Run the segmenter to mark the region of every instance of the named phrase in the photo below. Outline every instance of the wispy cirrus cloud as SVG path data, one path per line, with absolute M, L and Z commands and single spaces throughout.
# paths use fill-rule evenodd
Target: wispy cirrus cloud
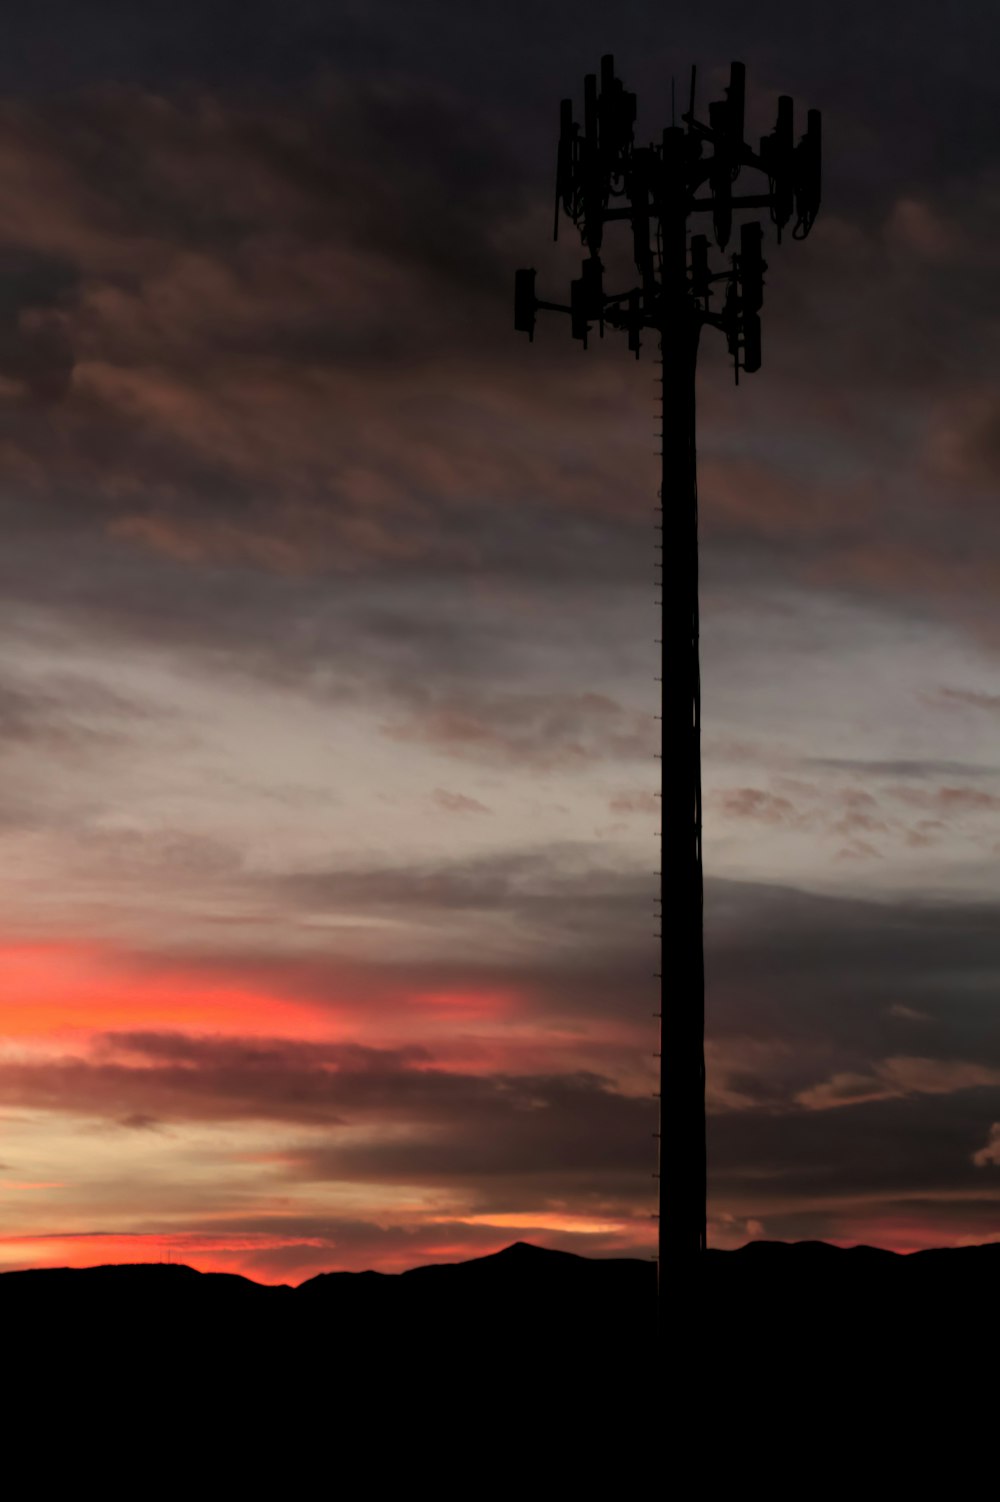
M 995 694 L 968 689 L 962 689 L 954 687 L 942 687 L 938 692 L 938 696 L 947 701 L 994 712 L 1000 712 L 1000 694 Z
M 796 1102 L 810 1110 L 822 1110 L 869 1101 L 894 1099 L 914 1094 L 949 1094 L 968 1089 L 1000 1087 L 1000 1069 L 987 1067 L 972 1061 L 899 1057 L 879 1061 L 869 1074 L 845 1072 L 800 1091 Z

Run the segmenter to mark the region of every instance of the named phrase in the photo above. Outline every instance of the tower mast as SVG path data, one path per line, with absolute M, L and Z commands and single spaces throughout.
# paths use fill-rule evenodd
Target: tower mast
M 635 143 L 636 97 L 623 88 L 610 55 L 601 58 L 600 74 L 585 77 L 583 124 L 575 122 L 573 100 L 561 101 L 556 183 L 555 235 L 562 210 L 578 230 L 587 253 L 566 305 L 537 299 L 534 268 L 515 272 L 515 328 L 533 338 L 539 309 L 569 314 L 572 336 L 586 347 L 594 326 L 621 329 L 638 359 L 645 329 L 658 338 L 662 375 L 661 450 L 662 589 L 661 676 L 661 901 L 658 1277 L 659 1328 L 674 1331 L 706 1241 L 707 1223 L 697 490 L 695 402 L 697 352 L 701 330 L 706 324 L 724 333 L 736 374 L 757 372 L 761 363 L 760 313 L 765 271 L 760 220 L 741 221 L 738 247 L 716 271 L 710 267 L 708 236 L 688 233 L 691 215 L 709 214 L 716 248 L 724 256 L 732 235 L 734 213 L 766 209 L 778 240 L 791 220 L 793 238 L 805 239 L 819 210 L 821 182 L 821 124 L 819 111 L 808 111 L 806 133 L 794 143 L 792 98 L 780 96 L 775 127 L 753 150 L 744 137 L 745 68 L 734 61 L 724 99 L 709 104 L 707 125 L 696 117 L 695 72 L 692 68 L 689 109 L 650 146 Z M 631 230 L 637 284 L 621 293 L 606 291 L 601 253 L 605 226 L 619 220 Z M 766 192 L 735 194 L 735 182 L 745 168 L 766 177 Z

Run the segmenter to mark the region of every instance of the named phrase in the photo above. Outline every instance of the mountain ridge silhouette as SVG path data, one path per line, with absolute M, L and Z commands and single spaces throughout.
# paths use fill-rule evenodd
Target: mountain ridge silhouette
M 334 1410 L 346 1435 L 408 1424 L 416 1450 L 455 1423 L 517 1453 L 552 1441 L 554 1487 L 567 1466 L 579 1468 L 579 1495 L 587 1495 L 596 1453 L 617 1471 L 622 1444 L 661 1432 L 710 1427 L 738 1472 L 791 1464 L 837 1434 L 860 1446 L 892 1436 L 896 1408 L 973 1416 L 981 1412 L 991 1388 L 982 1382 L 980 1352 L 992 1350 L 1000 1330 L 994 1295 L 1000 1264 L 1000 1242 L 899 1254 L 878 1247 L 756 1241 L 732 1251 L 709 1250 L 681 1300 L 670 1300 L 671 1325 L 657 1335 L 655 1263 L 637 1258 L 597 1258 L 521 1242 L 466 1261 L 421 1265 L 398 1273 L 329 1271 L 293 1287 L 171 1263 L 105 1264 L 84 1268 L 20 1269 L 0 1274 L 0 1321 L 8 1364 L 28 1395 L 68 1390 L 89 1413 L 92 1433 L 104 1433 L 110 1414 L 123 1415 L 156 1446 L 206 1444 L 230 1466 L 235 1435 L 248 1465 L 270 1435 L 293 1435 L 302 1454 L 321 1452 Z M 378 1440 L 373 1466 L 392 1458 L 394 1440 Z M 637 1495 L 615 1481 L 606 1495 Z
M 344 1287 L 363 1279 L 377 1282 L 410 1279 L 488 1277 L 524 1276 L 553 1278 L 559 1274 L 608 1279 L 625 1269 L 641 1270 L 647 1283 L 656 1281 L 653 1260 L 631 1257 L 595 1257 L 518 1240 L 494 1252 L 460 1260 L 419 1264 L 394 1273 L 375 1269 L 329 1269 L 310 1276 L 298 1284 L 259 1282 L 243 1274 L 202 1270 L 182 1262 L 97 1263 L 83 1267 L 66 1266 L 14 1269 L 0 1272 L 0 1298 L 14 1286 L 27 1286 L 18 1280 L 46 1280 L 61 1277 L 73 1280 L 90 1275 L 133 1277 L 207 1278 L 216 1289 L 259 1290 L 263 1293 L 294 1293 L 329 1285 L 329 1280 L 344 1280 Z M 847 1246 L 815 1239 L 792 1242 L 758 1239 L 732 1249 L 709 1248 L 704 1255 L 705 1270 L 722 1268 L 735 1259 L 760 1265 L 793 1257 L 799 1262 L 823 1260 L 828 1267 L 849 1261 L 891 1265 L 919 1264 L 961 1257 L 968 1263 L 974 1255 L 995 1257 L 1000 1271 L 1000 1241 L 926 1248 L 904 1253 L 861 1242 Z

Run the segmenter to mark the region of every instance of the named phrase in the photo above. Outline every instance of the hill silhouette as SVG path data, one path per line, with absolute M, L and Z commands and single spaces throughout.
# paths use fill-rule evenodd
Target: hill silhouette
M 583 1365 L 645 1368 L 654 1354 L 656 1275 L 652 1261 L 592 1258 L 518 1242 L 496 1253 L 460 1262 L 425 1265 L 400 1273 L 334 1271 L 318 1274 L 296 1287 L 260 1284 L 235 1274 L 203 1273 L 180 1264 L 141 1264 L 16 1271 L 0 1274 L 0 1320 L 6 1339 L 85 1339 L 88 1326 L 98 1331 L 104 1352 L 155 1340 L 163 1357 L 173 1348 L 223 1339 L 232 1353 L 242 1345 L 281 1347 L 288 1356 L 318 1340 L 361 1358 L 374 1349 L 403 1357 L 415 1350 L 461 1355 L 463 1360 L 522 1361 L 541 1351 L 573 1381 Z M 686 1292 L 684 1305 L 706 1348 L 752 1350 L 755 1369 L 777 1372 L 789 1360 L 811 1364 L 821 1350 L 828 1372 L 849 1364 L 852 1331 L 859 1341 L 876 1330 L 885 1361 L 919 1345 L 924 1353 L 946 1350 L 957 1329 L 995 1323 L 993 1291 L 1000 1276 L 1000 1243 L 899 1254 L 865 1245 L 842 1249 L 823 1242 L 782 1243 L 755 1241 L 736 1251 L 707 1251 L 699 1278 Z
M 925 1437 L 992 1431 L 992 1386 L 983 1379 L 981 1357 L 992 1358 L 1000 1243 L 899 1255 L 875 1248 L 755 1242 L 737 1251 L 711 1251 L 674 1310 L 692 1343 L 659 1350 L 654 1340 L 655 1268 L 649 1260 L 588 1258 L 518 1242 L 493 1255 L 402 1272 L 327 1272 L 291 1288 L 166 1263 L 18 1271 L 0 1274 L 0 1320 L 6 1361 L 29 1405 L 43 1410 L 51 1438 L 70 1412 L 84 1453 L 114 1432 L 116 1452 L 215 1475 L 219 1485 L 259 1495 L 261 1456 L 303 1488 L 317 1467 L 341 1466 L 364 1467 L 366 1493 L 379 1494 L 391 1472 L 423 1490 L 442 1471 L 445 1495 L 489 1496 L 502 1485 L 515 1495 L 632 1496 L 674 1480 L 697 1457 L 718 1486 L 745 1488 L 765 1476 L 772 1496 L 818 1495 L 836 1471 L 845 1490 L 861 1472 L 889 1495 L 900 1452 Z M 665 1459 L 657 1439 L 669 1433 L 673 1447 Z
M 509 1336 L 531 1330 L 536 1338 L 568 1339 L 585 1325 L 588 1339 L 640 1340 L 654 1317 L 655 1269 L 651 1262 L 634 1259 L 593 1259 L 519 1242 L 496 1253 L 461 1262 L 425 1265 L 400 1273 L 334 1271 L 314 1276 L 297 1287 L 260 1284 L 240 1275 L 199 1272 L 185 1265 L 153 1263 L 13 1271 L 0 1275 L 0 1320 L 7 1329 L 98 1318 L 108 1336 L 126 1337 L 140 1325 L 147 1330 L 166 1321 L 175 1332 L 190 1317 L 205 1331 L 207 1322 L 239 1319 L 290 1337 L 322 1320 L 340 1342 L 411 1336 L 431 1325 L 439 1339 L 463 1340 L 471 1327 Z
M 622 1382 L 623 1374 L 649 1371 L 655 1312 L 655 1267 L 638 1259 L 593 1259 L 521 1243 L 470 1261 L 423 1266 L 398 1274 L 338 1271 L 320 1274 L 293 1288 L 167 1263 L 17 1271 L 0 1274 L 0 1328 L 8 1361 L 48 1385 L 54 1368 L 84 1364 L 95 1393 L 114 1393 L 113 1407 L 139 1405 L 136 1423 L 176 1409 L 178 1395 L 205 1381 L 212 1414 L 211 1445 L 229 1425 L 245 1425 L 245 1413 L 304 1407 L 315 1415 L 311 1426 L 292 1416 L 298 1445 L 316 1446 L 333 1410 L 368 1428 L 379 1415 L 392 1414 L 394 1422 L 433 1424 L 463 1408 L 479 1422 L 516 1410 L 521 1445 L 528 1442 L 535 1426 L 599 1416 L 606 1437 L 636 1420 L 635 1390 Z M 638 1395 L 652 1423 L 652 1389 L 647 1381 Z
M 621 1337 L 651 1319 L 657 1290 L 654 1262 L 632 1258 L 594 1258 L 517 1241 L 497 1252 L 463 1261 L 421 1265 L 400 1273 L 333 1271 L 317 1274 L 297 1286 L 259 1283 L 238 1274 L 200 1271 L 181 1263 L 102 1264 L 84 1268 L 50 1268 L 9 1271 L 0 1274 L 0 1317 L 7 1323 L 39 1318 L 58 1308 L 60 1315 L 138 1311 L 151 1315 L 164 1308 L 175 1316 L 189 1306 L 202 1319 L 208 1310 L 270 1313 L 290 1321 L 323 1313 L 342 1322 L 386 1316 L 452 1313 L 481 1319 L 531 1317 L 545 1326 L 586 1315 L 593 1330 L 606 1318 Z M 714 1302 L 735 1290 L 741 1298 L 754 1286 L 774 1296 L 784 1288 L 790 1296 L 805 1280 L 832 1295 L 869 1289 L 883 1299 L 931 1292 L 943 1278 L 950 1282 L 949 1297 L 960 1301 L 977 1296 L 981 1279 L 1000 1277 L 1000 1242 L 899 1253 L 865 1245 L 844 1248 L 816 1240 L 793 1243 L 754 1241 L 737 1250 L 710 1249 L 703 1257 L 703 1281 Z

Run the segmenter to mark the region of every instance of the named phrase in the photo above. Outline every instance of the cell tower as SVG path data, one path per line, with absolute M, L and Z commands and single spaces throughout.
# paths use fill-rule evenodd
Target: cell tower
M 588 253 L 567 305 L 537 299 L 534 268 L 515 273 L 515 328 L 532 338 L 539 309 L 569 313 L 572 337 L 586 346 L 593 327 L 622 329 L 638 359 L 644 329 L 658 336 L 662 377 L 662 479 L 659 512 L 661 563 L 661 904 L 658 1278 L 661 1327 L 676 1325 L 669 1292 L 685 1289 L 706 1245 L 706 1179 L 702 835 L 695 386 L 698 341 L 704 324 L 723 332 L 737 376 L 760 369 L 764 272 L 761 222 L 740 223 L 738 246 L 721 269 L 712 270 L 708 236 L 688 233 L 691 215 L 709 215 L 718 252 L 725 253 L 739 211 L 767 210 L 778 240 L 794 217 L 793 238 L 806 238 L 820 206 L 821 124 L 819 111 L 808 111 L 806 133 L 795 144 L 792 98 L 780 96 L 775 127 L 753 150 L 744 134 L 745 67 L 734 61 L 724 99 L 709 104 L 707 125 L 696 118 L 696 71 L 692 69 L 689 109 L 650 146 L 635 145 L 636 96 L 624 90 L 609 54 L 584 82 L 583 128 L 574 119 L 572 99 L 561 102 L 555 209 L 555 235 L 561 207 L 578 230 Z M 601 252 L 605 225 L 616 220 L 630 225 L 638 284 L 622 292 L 606 292 Z M 766 177 L 766 192 L 737 195 L 733 188 L 743 168 Z

